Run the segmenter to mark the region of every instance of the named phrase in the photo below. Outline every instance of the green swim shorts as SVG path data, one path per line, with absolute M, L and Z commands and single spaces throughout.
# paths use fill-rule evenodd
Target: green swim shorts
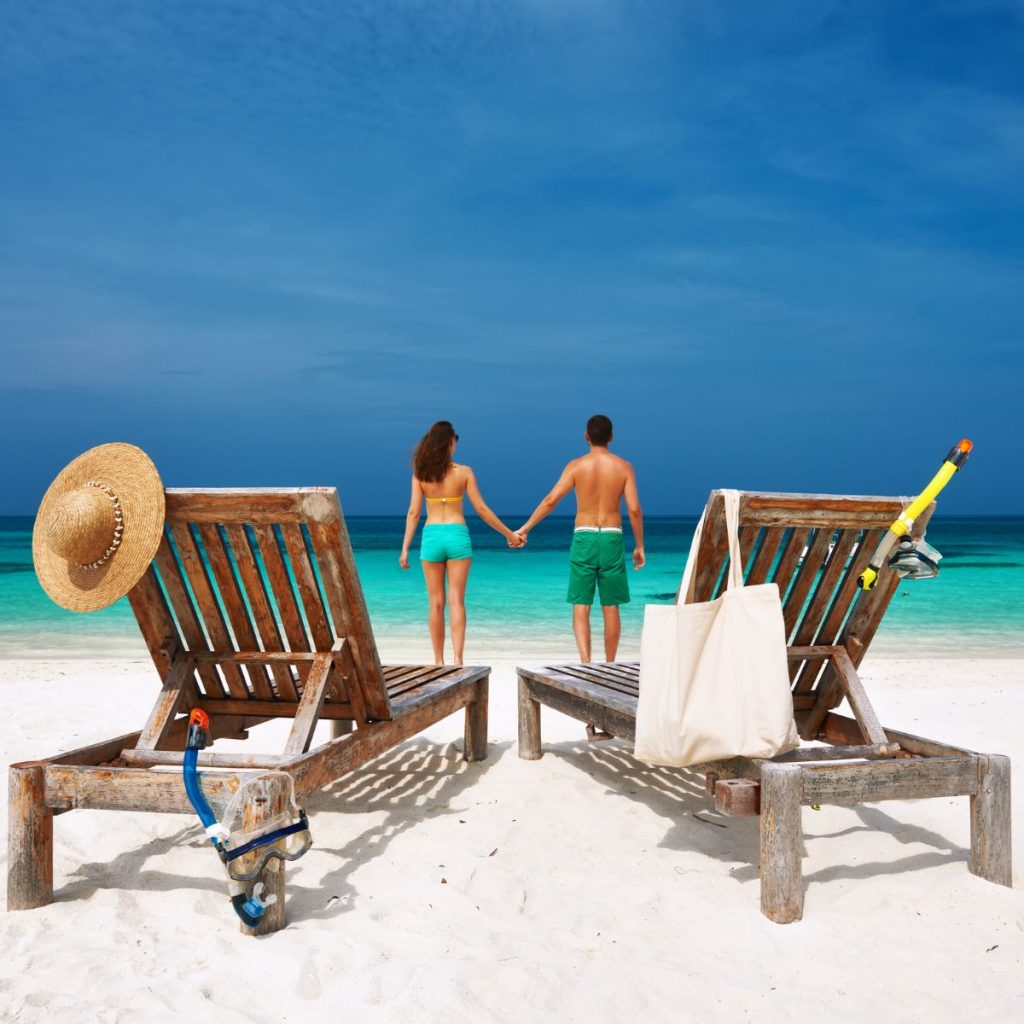
M 421 561 L 438 562 L 472 558 L 473 554 L 468 526 L 464 523 L 450 523 L 446 524 L 431 524 L 423 526 L 420 555 Z
M 596 586 L 601 606 L 615 606 L 628 603 L 630 599 L 625 557 L 624 539 L 621 530 L 576 528 L 570 552 L 570 572 L 567 602 L 576 605 L 593 605 Z

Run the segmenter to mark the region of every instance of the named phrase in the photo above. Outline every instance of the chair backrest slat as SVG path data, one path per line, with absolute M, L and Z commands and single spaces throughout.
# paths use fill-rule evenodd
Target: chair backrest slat
M 294 651 L 307 651 L 311 649 L 296 597 L 276 532 L 271 524 L 254 524 L 253 528 L 258 552 L 267 576 L 270 594 L 279 615 L 289 650 Z
M 746 584 L 753 585 L 763 583 L 772 569 L 786 532 L 785 527 L 764 527 L 762 531 L 763 537 L 762 542 L 748 570 L 746 577 Z
M 254 651 L 258 649 L 253 619 L 238 584 L 228 553 L 216 524 L 202 523 L 195 526 L 211 573 L 238 649 Z M 258 699 L 272 699 L 272 688 L 266 666 L 248 665 L 242 667 L 243 674 L 247 675 L 252 692 Z
M 171 549 L 169 538 L 166 529 L 153 564 L 162 587 L 179 632 L 181 648 L 191 651 L 210 651 L 210 645 L 200 623 L 200 618 L 186 586 L 180 565 Z M 197 668 L 202 692 L 206 695 L 221 698 L 225 693 L 224 683 L 215 665 L 206 664 Z
M 848 567 L 851 555 L 862 531 L 847 528 L 838 532 L 826 556 L 826 560 L 810 598 L 799 620 L 790 634 L 790 641 L 793 646 L 806 646 L 811 644 L 824 618 L 826 611 L 830 607 L 843 573 Z M 797 666 L 793 665 L 792 676 L 795 680 Z M 820 534 L 828 534 L 823 529 Z
M 315 649 L 320 650 L 330 647 L 334 639 L 326 610 L 322 601 L 300 526 L 294 523 L 287 523 L 279 527 L 292 568 L 300 599 Z
M 184 522 L 176 522 L 168 518 L 168 528 L 182 573 L 187 580 L 201 619 L 209 639 L 210 649 L 225 651 L 236 650 L 220 605 L 214 593 L 210 578 L 188 524 Z M 246 699 L 249 694 L 248 684 L 239 666 L 232 664 L 224 664 L 220 666 L 230 696 L 237 699 Z
M 266 575 L 268 594 L 277 611 L 283 631 L 288 651 L 310 651 L 310 645 L 300 613 L 298 604 L 281 550 L 273 523 L 259 522 L 251 525 L 256 545 L 256 550 Z M 308 663 L 297 663 L 294 668 L 298 685 L 304 686 L 311 667 Z
M 846 530 L 843 534 L 848 537 L 852 534 L 857 536 L 855 547 L 847 553 L 845 570 L 841 573 L 830 601 L 825 609 L 812 615 L 809 611 L 797 642 L 809 645 L 831 645 L 835 643 L 842 627 L 851 612 L 857 592 L 858 578 L 865 568 L 883 532 L 879 530 L 857 531 Z M 791 666 L 794 693 L 801 694 L 811 692 L 823 666 L 822 662 L 805 661 Z
M 296 702 L 310 671 L 311 660 L 231 661 L 229 656 L 239 653 L 330 652 L 339 638 L 347 638 L 346 655 L 336 667 L 337 677 L 325 701 L 356 709 L 377 720 L 391 717 L 391 710 L 379 660 L 336 491 L 330 487 L 283 490 L 167 490 L 165 538 L 148 573 L 131 598 L 152 655 L 165 674 L 169 649 L 213 653 L 197 665 L 196 680 L 209 707 L 218 699 Z
M 787 593 L 783 595 L 783 606 L 786 636 L 790 642 L 812 588 L 816 583 L 828 557 L 829 549 L 835 533 L 830 529 L 822 527 L 817 529 L 795 571 L 792 583 Z
M 267 594 L 267 587 L 256 560 L 246 525 L 237 522 L 225 524 L 224 528 L 235 565 L 242 582 L 242 588 L 247 598 L 257 636 L 252 649 L 278 653 L 286 650 L 279 627 Z M 276 689 L 282 698 L 289 700 L 297 699 L 293 669 L 288 665 L 275 660 L 270 667 Z
M 352 662 L 368 714 L 377 719 L 390 717 L 390 703 L 383 682 L 383 673 L 345 522 L 335 492 L 334 500 L 339 513 L 335 516 L 320 516 L 310 519 L 307 526 L 319 567 L 330 612 L 337 629 L 347 636 L 352 654 Z
M 885 565 L 873 591 L 860 591 L 857 581 L 883 535 L 911 499 L 896 497 L 784 494 L 741 492 L 739 518 L 741 552 L 747 585 L 776 582 L 782 600 L 787 642 L 792 647 L 840 644 L 847 646 L 855 666 L 860 663 L 898 586 L 898 576 Z M 729 560 L 722 493 L 714 490 L 708 499 L 704 533 L 697 554 L 695 602 L 709 601 L 723 592 Z M 808 707 L 821 686 L 829 685 L 829 671 L 821 659 L 794 659 L 789 667 L 794 691 Z M 912 529 L 913 537 L 923 537 L 935 503 L 920 514 Z M 835 704 L 841 699 L 841 691 L 835 687 Z
M 160 586 L 152 564 L 128 595 L 129 601 L 159 675 L 163 681 L 169 674 L 174 658 L 182 649 L 182 642 Z

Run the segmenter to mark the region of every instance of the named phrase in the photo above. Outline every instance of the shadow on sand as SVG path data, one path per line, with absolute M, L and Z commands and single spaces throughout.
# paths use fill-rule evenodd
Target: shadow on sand
M 545 755 L 563 759 L 607 788 L 608 794 L 633 799 L 671 823 L 660 846 L 675 850 L 704 853 L 733 867 L 729 875 L 742 883 L 759 877 L 759 818 L 719 815 L 705 789 L 704 773 L 695 770 L 658 767 L 635 760 L 621 741 L 593 744 L 572 741 L 544 745 Z M 874 806 L 856 805 L 849 809 L 863 822 L 830 834 L 805 835 L 805 844 L 823 842 L 864 831 L 886 833 L 898 843 L 931 846 L 935 852 L 921 852 L 897 859 L 834 865 L 803 876 L 806 884 L 896 874 L 949 863 L 969 861 L 969 851 L 953 844 L 946 837 L 922 827 L 909 825 Z M 812 810 L 805 810 L 804 824 Z
M 488 761 L 462 762 L 460 745 L 415 738 L 398 746 L 307 799 L 316 851 L 337 861 L 315 886 L 302 886 L 302 863 L 289 868 L 288 919 L 294 921 L 335 916 L 349 911 L 357 891 L 349 879 L 355 870 L 384 853 L 392 841 L 425 819 L 455 813 L 450 806 L 469 788 L 476 785 L 513 744 L 490 743 Z M 545 756 L 559 758 L 595 779 L 612 797 L 633 799 L 671 823 L 660 845 L 673 850 L 699 852 L 732 866 L 729 874 L 741 883 L 758 878 L 759 824 L 756 817 L 729 817 L 719 814 L 705 791 L 702 772 L 656 767 L 635 760 L 621 741 L 599 744 L 571 741 L 545 745 Z M 84 863 L 74 871 L 69 882 L 55 893 L 55 900 L 64 901 L 86 898 L 101 888 L 141 891 L 207 891 L 225 894 L 225 879 L 202 840 L 197 825 L 189 825 L 116 856 L 112 861 Z M 882 831 L 901 844 L 923 845 L 934 849 L 898 859 L 834 865 L 805 876 L 805 884 L 907 872 L 969 858 L 969 852 L 935 832 L 899 821 L 875 806 L 851 807 L 862 824 L 804 838 L 813 843 L 832 841 L 860 831 Z M 195 848 L 195 874 L 177 874 L 147 866 L 190 840 Z M 328 816 L 384 812 L 383 820 L 352 835 L 350 828 Z M 339 835 L 352 836 L 340 846 L 327 845 L 323 837 Z M 528 784 L 530 764 L 522 763 L 524 787 Z
M 301 887 L 302 862 L 288 866 L 287 898 L 289 921 L 337 915 L 349 909 L 356 891 L 348 879 L 353 870 L 384 853 L 391 841 L 427 818 L 454 813 L 450 806 L 466 789 L 476 784 L 510 744 L 489 743 L 487 761 L 463 762 L 460 742 L 438 743 L 418 738 L 407 741 L 306 799 L 305 807 L 310 816 L 315 850 L 339 861 L 314 889 Z M 190 820 L 186 826 L 116 856 L 112 861 L 83 863 L 70 875 L 71 880 L 53 894 L 56 902 L 87 898 L 99 889 L 142 891 L 210 891 L 227 896 L 225 877 L 198 826 Z M 320 837 L 350 833 L 350 829 L 326 816 L 376 812 L 385 811 L 384 821 L 360 832 L 338 848 L 326 845 Z M 183 844 L 194 846 L 194 874 L 176 874 L 150 865 Z

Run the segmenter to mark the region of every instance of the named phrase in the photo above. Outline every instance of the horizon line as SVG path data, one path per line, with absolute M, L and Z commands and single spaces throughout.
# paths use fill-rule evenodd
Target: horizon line
M 1024 519 L 1024 511 L 999 513 L 941 513 L 937 511 L 933 514 L 932 519 Z M 405 518 L 405 513 L 395 512 L 366 512 L 350 513 L 343 510 L 343 517 L 347 520 L 354 519 L 385 518 Z M 645 513 L 644 520 L 667 519 L 700 519 L 700 513 Z M 35 519 L 36 513 L 0 513 L 0 519 Z M 545 517 L 546 520 L 566 520 L 576 518 L 574 513 L 552 513 Z M 530 512 L 504 512 L 496 513 L 501 517 L 513 518 L 521 516 L 528 519 Z M 480 520 L 480 516 L 473 515 L 474 519 Z

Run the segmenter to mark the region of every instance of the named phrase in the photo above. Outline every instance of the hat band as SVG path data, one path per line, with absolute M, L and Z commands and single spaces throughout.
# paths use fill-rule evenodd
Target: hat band
M 123 532 L 123 516 L 121 504 L 119 498 L 109 486 L 99 481 L 91 480 L 85 482 L 84 486 L 98 488 L 106 494 L 113 504 L 115 519 L 115 525 L 112 543 L 100 558 L 90 563 L 79 563 L 83 568 L 92 569 L 99 568 L 109 560 L 120 546 Z

